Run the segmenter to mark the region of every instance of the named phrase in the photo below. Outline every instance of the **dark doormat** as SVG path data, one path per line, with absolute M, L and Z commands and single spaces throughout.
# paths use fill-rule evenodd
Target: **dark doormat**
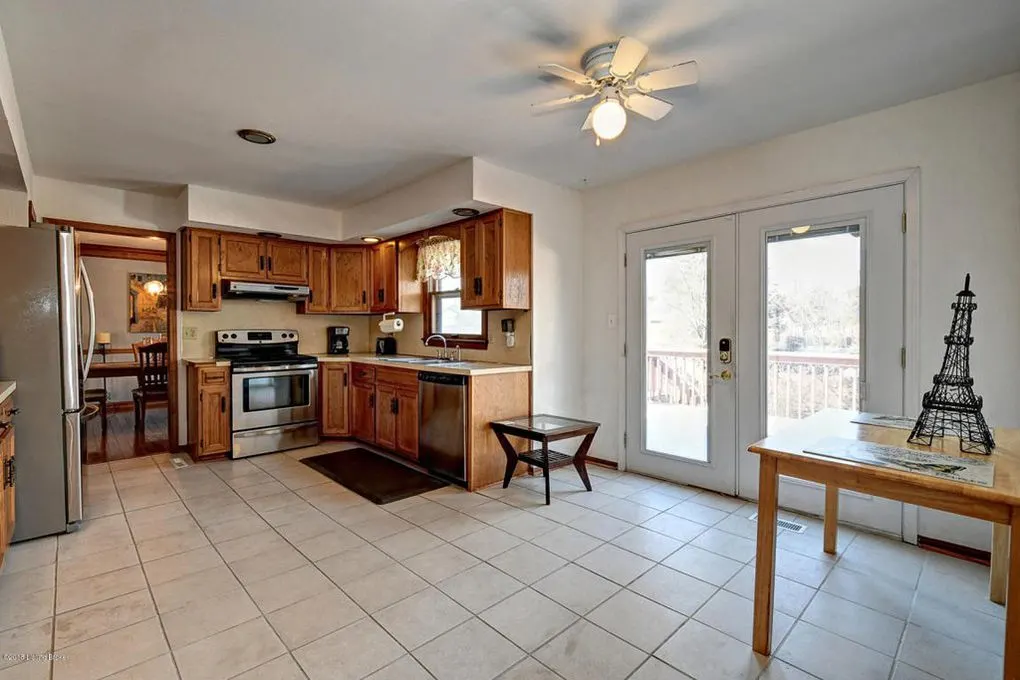
M 364 448 L 355 448 L 342 451 L 305 458 L 301 462 L 376 504 L 385 504 L 444 487 L 447 483 L 415 470 Z

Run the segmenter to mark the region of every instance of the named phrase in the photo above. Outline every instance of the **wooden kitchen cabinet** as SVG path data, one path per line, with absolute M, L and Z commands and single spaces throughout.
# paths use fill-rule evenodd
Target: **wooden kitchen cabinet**
M 310 294 L 307 300 L 298 303 L 298 312 L 305 314 L 328 314 L 332 312 L 331 299 L 331 257 L 330 248 L 325 246 L 308 246 L 308 265 Z
M 397 411 L 395 415 L 395 443 L 394 448 L 397 453 L 413 460 L 418 460 L 419 402 L 417 389 L 398 389 L 395 396 Z
M 182 277 L 183 281 L 182 308 L 186 311 L 216 311 L 221 309 L 220 244 L 220 233 L 207 230 L 187 228 L 184 232 L 182 242 Z
M 376 422 L 375 443 L 385 449 L 394 450 L 396 442 L 396 415 L 397 405 L 396 388 L 391 385 L 381 384 L 376 387 L 375 397 L 376 409 Z
M 308 246 L 302 243 L 284 240 L 268 239 L 266 249 L 267 256 L 266 269 L 266 277 L 270 282 L 277 283 L 299 285 L 307 285 L 309 280 L 308 269 Z
M 397 242 L 393 241 L 376 244 L 371 251 L 371 277 L 372 281 L 371 294 L 371 312 L 376 313 L 398 312 L 397 298 L 398 294 L 398 255 Z
M 462 282 L 461 304 L 463 308 L 526 310 L 530 308 L 531 294 L 531 215 L 503 208 L 462 224 L 461 231 L 461 260 Z
M 15 514 L 16 464 L 15 453 L 15 428 L 13 422 L 13 398 L 7 398 L 0 406 L 0 567 L 2 567 L 5 555 L 14 532 Z
M 267 254 L 267 243 L 265 238 L 240 233 L 222 232 L 221 237 L 221 277 L 230 280 L 255 281 L 261 281 L 267 278 L 266 258 Z
M 332 249 L 331 284 L 331 305 L 333 313 L 346 313 L 369 312 L 371 308 L 368 296 L 370 262 L 368 249 L 361 247 L 337 247 Z
M 327 363 L 320 364 L 320 391 L 321 417 L 320 421 L 322 435 L 328 437 L 344 437 L 350 435 L 351 431 L 350 422 L 350 395 L 349 384 L 350 366 L 346 363 Z
M 188 368 L 188 381 L 189 447 L 194 458 L 201 459 L 221 456 L 230 451 L 232 444 L 230 367 L 210 364 L 190 364 Z
M 376 439 L 375 404 L 375 388 L 354 384 L 351 388 L 351 434 L 356 438 L 367 443 L 374 443 Z

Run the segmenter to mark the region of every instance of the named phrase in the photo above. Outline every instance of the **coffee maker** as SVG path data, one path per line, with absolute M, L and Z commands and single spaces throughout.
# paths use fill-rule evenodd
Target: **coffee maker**
M 346 326 L 327 327 L 327 350 L 330 355 L 345 355 L 349 353 L 349 340 L 350 328 Z

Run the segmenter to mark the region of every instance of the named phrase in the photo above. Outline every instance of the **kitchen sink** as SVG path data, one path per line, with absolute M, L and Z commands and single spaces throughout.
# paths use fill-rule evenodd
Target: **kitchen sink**
M 436 359 L 425 357 L 378 357 L 379 361 L 398 363 L 417 364 L 437 363 Z

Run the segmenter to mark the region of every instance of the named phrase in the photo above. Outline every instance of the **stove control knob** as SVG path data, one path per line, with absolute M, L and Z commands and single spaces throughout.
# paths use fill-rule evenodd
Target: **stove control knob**
M 232 339 L 236 339 L 237 337 L 236 333 L 232 333 L 231 335 L 230 333 L 230 338 Z
M 223 341 L 224 340 L 228 339 L 228 336 L 225 332 L 222 336 Z

